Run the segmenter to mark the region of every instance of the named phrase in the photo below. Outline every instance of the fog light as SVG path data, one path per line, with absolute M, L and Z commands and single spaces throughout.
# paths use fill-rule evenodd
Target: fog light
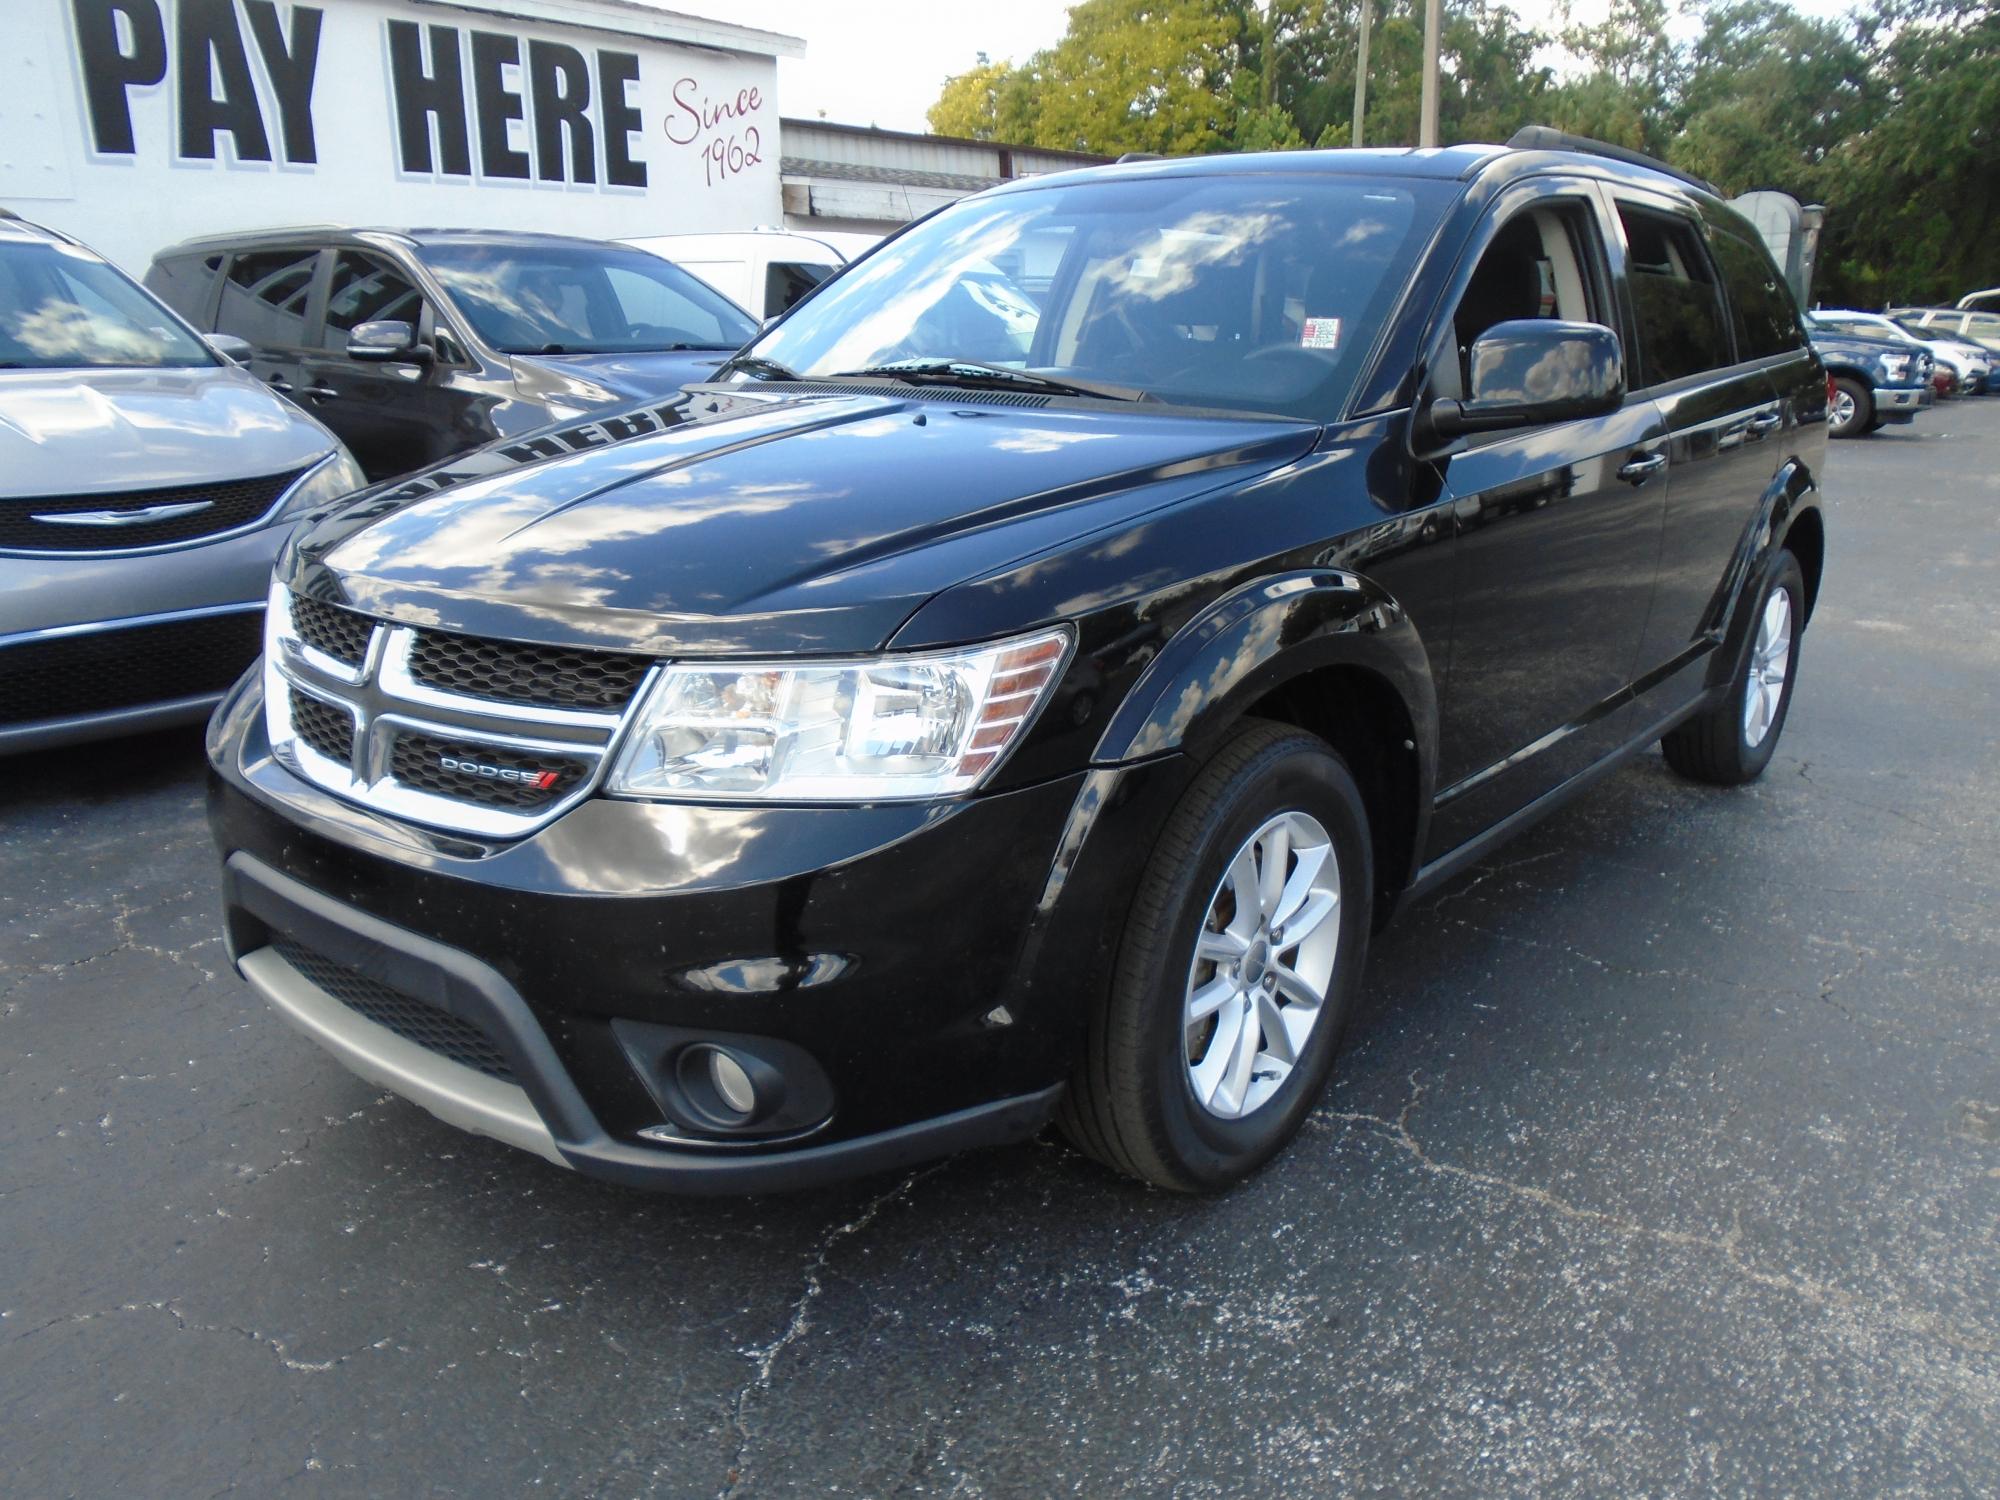
M 756 1090 L 746 1070 L 731 1054 L 720 1049 L 710 1049 L 708 1053 L 709 1080 L 721 1102 L 739 1114 L 747 1116 L 755 1111 L 757 1103 Z

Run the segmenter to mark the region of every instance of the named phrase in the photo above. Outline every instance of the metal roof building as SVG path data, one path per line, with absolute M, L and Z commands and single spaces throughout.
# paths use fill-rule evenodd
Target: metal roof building
M 786 227 L 803 232 L 882 235 L 949 202 L 1006 181 L 1100 164 L 1110 158 L 1082 153 L 896 131 L 789 117 L 782 119 L 781 182 Z

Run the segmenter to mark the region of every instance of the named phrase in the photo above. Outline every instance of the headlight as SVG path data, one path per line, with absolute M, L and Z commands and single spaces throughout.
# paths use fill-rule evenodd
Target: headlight
M 1879 357 L 1881 365 L 1888 381 L 1900 383 L 1908 377 L 1912 356 L 1904 354 L 1890 354 Z
M 612 794 L 698 801 L 860 802 L 945 796 L 975 789 L 1024 735 L 1060 674 L 1070 648 L 1069 631 L 1058 628 L 970 649 L 838 661 L 668 665 L 657 677 L 606 785 Z
M 296 483 L 285 498 L 279 515 L 286 518 L 293 517 L 313 508 L 329 504 L 367 486 L 369 481 L 351 455 L 343 448 L 337 448 Z

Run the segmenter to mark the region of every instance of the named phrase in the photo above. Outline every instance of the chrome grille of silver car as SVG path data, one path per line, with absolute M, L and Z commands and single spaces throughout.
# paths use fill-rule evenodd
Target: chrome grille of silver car
M 325 631 L 301 630 L 290 590 L 274 585 L 267 617 L 265 711 L 272 751 L 290 770 L 326 791 L 401 819 L 476 836 L 512 838 L 534 831 L 588 795 L 598 786 L 626 717 L 643 697 L 648 671 L 618 705 L 584 709 L 469 695 L 425 683 L 412 669 L 412 658 L 424 645 L 425 630 L 388 621 L 372 621 L 357 661 L 327 654 Z M 334 714 L 352 716 L 352 755 L 328 754 L 341 738 L 325 731 Z

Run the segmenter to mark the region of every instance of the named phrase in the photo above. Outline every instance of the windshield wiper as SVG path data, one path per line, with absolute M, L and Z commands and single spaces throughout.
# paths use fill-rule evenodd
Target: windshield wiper
M 1146 402 L 1158 400 L 1151 393 L 1129 387 L 1050 377 L 1015 368 L 968 359 L 920 357 L 838 373 L 830 378 L 880 377 L 900 380 L 914 384 L 945 384 L 973 389 L 1028 388 L 1052 393 L 1119 401 Z
M 720 377 L 738 369 L 767 380 L 786 381 L 798 381 L 803 378 L 789 367 L 777 361 L 750 354 L 738 354 L 720 365 L 715 374 Z

